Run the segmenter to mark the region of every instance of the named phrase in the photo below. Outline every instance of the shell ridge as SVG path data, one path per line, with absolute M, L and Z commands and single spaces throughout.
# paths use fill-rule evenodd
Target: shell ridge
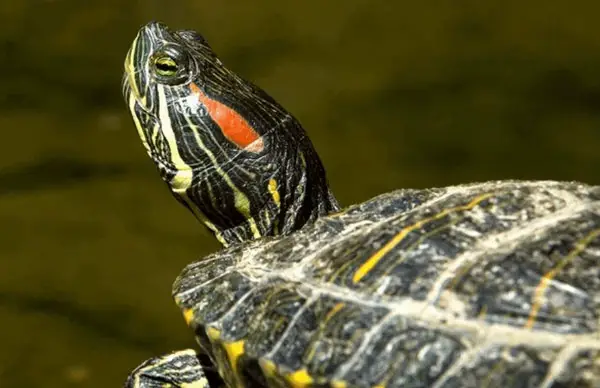
M 583 212 L 591 210 L 595 210 L 600 213 L 600 201 L 592 202 L 587 202 L 579 201 L 579 203 L 568 205 L 556 212 L 545 215 L 526 222 L 517 224 L 508 230 L 488 236 L 485 239 L 478 241 L 476 245 L 450 262 L 448 266 L 439 276 L 427 296 L 427 301 L 432 304 L 436 303 L 445 286 L 459 274 L 461 269 L 467 267 L 478 259 L 484 255 L 491 255 L 512 250 L 526 239 L 532 239 L 529 241 L 538 241 L 544 239 L 547 233 L 555 227 L 562 221 L 574 218 Z
M 559 349 L 572 342 L 586 343 L 593 348 L 600 348 L 600 340 L 595 333 L 575 334 L 554 333 L 549 331 L 535 330 L 507 324 L 458 317 L 425 301 L 418 301 L 407 297 L 400 300 L 391 301 L 380 298 L 375 299 L 372 295 L 330 284 L 316 284 L 308 282 L 303 285 L 317 293 L 326 294 L 342 301 L 373 307 L 388 309 L 389 313 L 381 320 L 389 319 L 400 316 L 419 322 L 428 328 L 440 331 L 447 334 L 459 334 L 468 338 L 470 342 L 478 345 L 472 349 L 482 349 L 490 345 L 504 345 L 508 346 L 527 345 L 538 348 Z M 366 336 L 361 342 L 361 347 L 368 343 L 366 339 L 370 338 L 377 333 L 382 324 L 381 321 L 370 330 L 372 336 Z

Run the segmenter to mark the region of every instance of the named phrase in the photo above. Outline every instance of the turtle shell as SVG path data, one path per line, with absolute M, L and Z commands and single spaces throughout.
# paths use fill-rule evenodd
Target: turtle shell
M 599 303 L 600 299 L 600 188 L 577 183 L 555 182 L 501 181 L 423 190 L 397 190 L 321 219 L 290 235 L 237 244 L 188 265 L 174 283 L 174 297 L 201 346 L 215 364 L 229 386 L 434 387 L 597 387 L 600 383 Z

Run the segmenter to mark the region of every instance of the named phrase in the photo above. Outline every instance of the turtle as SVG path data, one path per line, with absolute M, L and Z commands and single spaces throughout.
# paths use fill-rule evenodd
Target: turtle
M 173 283 L 172 295 L 195 339 L 196 346 L 155 356 L 135 368 L 126 378 L 125 387 L 323 387 L 340 388 L 363 387 L 600 387 L 600 186 L 574 181 L 505 179 L 427 188 L 400 188 L 342 208 L 330 188 L 324 167 L 301 122 L 263 90 L 225 66 L 201 34 L 192 30 L 177 30 L 155 20 L 141 27 L 124 60 L 123 94 L 142 143 L 172 195 L 196 217 L 220 242 L 223 248 L 187 265 Z

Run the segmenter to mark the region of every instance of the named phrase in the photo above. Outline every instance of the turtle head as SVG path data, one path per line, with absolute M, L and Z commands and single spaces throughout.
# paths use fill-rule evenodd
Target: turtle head
M 123 93 L 143 145 L 175 197 L 209 228 L 224 245 L 274 235 L 290 233 L 339 207 L 328 186 L 323 166 L 304 130 L 296 119 L 262 90 L 225 67 L 201 35 L 193 31 L 175 31 L 160 23 L 152 22 L 141 28 L 130 48 L 124 64 Z

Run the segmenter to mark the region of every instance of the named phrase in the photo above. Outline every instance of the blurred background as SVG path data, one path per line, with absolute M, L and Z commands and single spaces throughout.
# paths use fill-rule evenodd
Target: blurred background
M 596 1 L 508 0 L 489 2 L 474 0 L 443 0 L 426 2 L 378 0 L 340 0 L 289 2 L 270 0 L 187 1 L 183 0 L 3 0 L 0 5 L 0 129 L 3 135 L 0 150 L 0 387 L 120 387 L 129 371 L 150 356 L 193 345 L 193 340 L 170 296 L 171 283 L 185 264 L 219 248 L 216 242 L 168 193 L 141 145 L 120 94 L 123 57 L 138 28 L 149 20 L 162 20 L 173 27 L 200 30 L 228 66 L 261 86 L 298 117 L 307 129 L 328 170 L 332 188 L 345 206 L 396 188 L 437 186 L 502 178 L 579 180 L 600 185 L 600 4 Z

